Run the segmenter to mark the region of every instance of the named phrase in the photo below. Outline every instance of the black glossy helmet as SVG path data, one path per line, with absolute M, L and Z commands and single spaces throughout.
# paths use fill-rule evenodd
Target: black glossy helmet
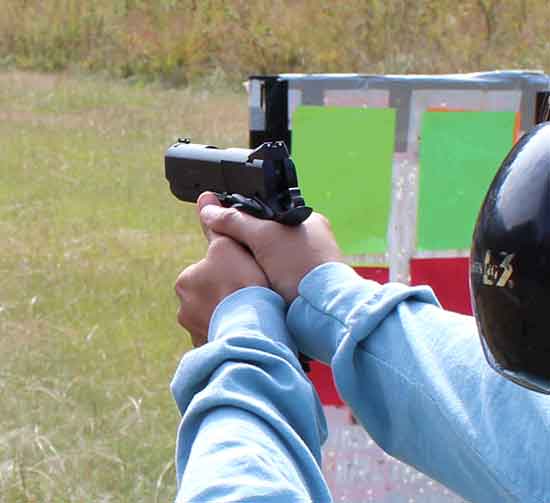
M 474 232 L 470 266 L 470 284 L 474 312 L 486 358 L 494 369 L 512 381 L 536 391 L 550 394 L 550 121 L 533 128 L 516 144 L 503 162 L 492 183 L 481 208 Z

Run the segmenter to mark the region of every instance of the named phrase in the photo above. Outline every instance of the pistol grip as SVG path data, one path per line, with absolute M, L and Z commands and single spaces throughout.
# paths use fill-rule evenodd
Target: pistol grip
M 257 218 L 264 219 L 273 220 L 284 225 L 294 226 L 299 224 L 309 217 L 312 212 L 312 208 L 305 206 L 301 206 L 295 207 L 281 213 L 274 212 L 272 208 L 259 199 L 251 197 L 247 197 L 239 194 L 221 194 L 217 193 L 216 195 L 221 204 L 225 207 L 233 207 L 245 212 Z
M 305 206 L 300 206 L 290 209 L 283 213 L 275 215 L 275 220 L 280 223 L 286 225 L 293 226 L 298 225 L 308 218 L 311 214 L 313 210 L 309 207 Z

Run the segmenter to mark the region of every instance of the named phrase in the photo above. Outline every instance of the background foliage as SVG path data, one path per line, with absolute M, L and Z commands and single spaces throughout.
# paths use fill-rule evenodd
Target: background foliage
M 436 73 L 461 72 L 523 67 L 550 70 L 550 44 L 547 27 L 547 4 L 545 0 L 349 0 L 342 1 L 306 0 L 99 0 L 84 2 L 80 0 L 0 0 L 0 61 L 22 68 L 59 70 L 74 66 L 95 71 L 104 71 L 117 76 L 162 79 L 172 84 L 186 83 L 218 72 L 230 80 L 239 81 L 254 73 L 288 72 Z
M 163 151 L 180 133 L 213 144 L 247 146 L 247 109 L 245 92 L 179 89 L 166 90 L 154 85 L 143 86 L 91 77 L 11 71 L 0 71 L 0 366 L 0 503 L 107 503 L 172 501 L 175 493 L 174 446 L 179 415 L 169 392 L 169 382 L 183 353 L 190 347 L 187 335 L 176 323 L 177 301 L 172 287 L 180 270 L 204 255 L 205 243 L 196 220 L 194 205 L 181 203 L 170 194 L 163 172 Z

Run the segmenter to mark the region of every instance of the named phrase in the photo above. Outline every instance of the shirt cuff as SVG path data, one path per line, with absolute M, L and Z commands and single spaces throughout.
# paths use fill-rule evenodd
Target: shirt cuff
M 267 337 L 271 340 L 286 346 L 296 354 L 296 346 L 290 335 L 286 325 L 286 303 L 282 297 L 268 288 L 254 286 L 241 289 L 228 296 L 216 307 L 210 321 L 208 338 L 209 342 L 236 334 L 242 335 L 246 333 Z
M 291 305 L 287 315 L 288 328 L 292 333 L 299 351 L 317 360 L 330 364 L 340 342 L 349 330 L 347 322 L 355 310 L 364 303 L 365 299 L 371 296 L 380 288 L 379 284 L 373 281 L 363 279 L 350 267 L 342 263 L 331 262 L 318 266 L 306 275 L 300 283 L 298 289 L 299 295 Z

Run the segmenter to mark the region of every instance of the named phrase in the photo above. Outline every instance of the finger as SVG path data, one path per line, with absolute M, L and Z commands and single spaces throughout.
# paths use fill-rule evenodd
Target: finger
M 207 340 L 207 336 L 208 335 L 201 331 L 199 332 L 194 332 L 190 333 L 190 335 L 194 349 L 202 346 L 206 344 Z
M 253 251 L 257 249 L 257 243 L 255 242 L 262 233 L 268 236 L 271 231 L 275 231 L 279 224 L 264 220 L 259 219 L 233 208 L 225 208 L 218 206 L 208 205 L 203 207 L 200 213 L 201 223 L 211 231 L 230 237 L 246 246 Z
M 219 235 L 221 234 L 215 232 L 209 228 L 201 222 L 201 226 L 204 234 L 209 244 L 213 242 L 222 235 Z
M 207 251 L 207 258 L 212 260 L 219 264 L 223 263 L 226 265 L 230 263 L 240 264 L 243 260 L 247 261 L 255 259 L 249 248 L 232 238 L 212 231 L 216 238 L 210 242 Z
M 221 204 L 219 201 L 217 196 L 212 192 L 207 191 L 200 194 L 197 200 L 197 205 L 199 214 L 204 206 L 209 205 L 220 206 L 221 208 Z
M 180 299 L 181 302 L 186 296 L 186 291 L 188 282 L 192 282 L 194 276 L 196 276 L 196 271 L 199 265 L 198 263 L 193 263 L 195 264 L 191 264 L 181 271 L 176 280 L 174 287 L 176 294 Z
M 205 207 L 209 205 L 221 207 L 221 204 L 218 199 L 216 195 L 212 192 L 204 192 L 198 197 L 197 202 L 197 210 L 200 217 L 201 210 Z M 205 237 L 209 243 L 213 241 L 216 237 L 216 234 L 200 219 L 201 228 Z
M 182 305 L 178 312 L 177 319 L 180 326 L 186 330 L 189 334 L 191 338 L 193 347 L 198 347 L 206 343 L 207 339 L 207 334 L 199 325 L 187 311 Z
M 193 347 L 199 347 L 203 345 L 207 342 L 207 333 L 201 328 L 199 326 L 188 313 L 184 307 L 185 306 L 181 306 L 178 312 L 177 318 L 180 325 L 187 331 L 190 336 L 192 343 Z
M 204 318 L 202 310 L 203 306 L 197 303 L 197 296 L 194 292 L 193 286 L 197 287 L 198 282 L 193 278 L 182 274 L 178 279 L 176 286 L 176 292 L 179 299 L 180 303 L 177 313 L 177 320 L 179 324 L 191 334 L 195 334 L 200 335 L 203 331 Z M 200 267 L 197 263 L 197 268 Z

